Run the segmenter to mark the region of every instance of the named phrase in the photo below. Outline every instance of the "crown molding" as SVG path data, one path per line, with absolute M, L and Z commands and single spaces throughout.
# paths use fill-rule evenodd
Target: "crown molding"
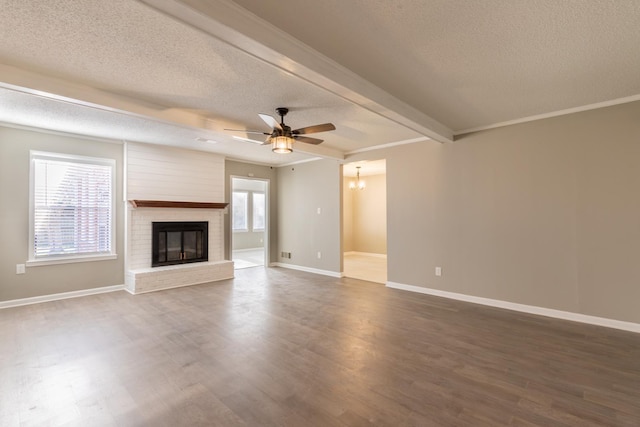
M 586 105 L 542 114 L 525 117 L 508 121 L 501 122 L 485 126 L 476 127 L 453 132 L 455 137 L 465 134 L 487 130 L 534 121 L 566 115 L 581 112 L 608 107 L 633 102 L 640 101 L 640 94 Z

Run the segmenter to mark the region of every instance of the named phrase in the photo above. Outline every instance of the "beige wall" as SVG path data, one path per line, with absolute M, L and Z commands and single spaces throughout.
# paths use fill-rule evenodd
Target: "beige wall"
M 386 184 L 386 175 L 372 175 L 361 178 L 366 182 L 366 190 L 351 190 L 348 183 L 354 179 L 348 177 L 344 178 L 343 187 L 343 203 L 342 207 L 343 215 L 343 252 L 358 252 L 380 254 L 386 254 L 387 249 Z
M 637 259 L 640 252 L 640 101 L 627 104 L 469 134 L 448 145 L 430 141 L 397 147 L 375 153 L 376 158 L 387 158 L 388 217 L 388 281 L 488 298 L 573 312 L 625 321 L 640 322 L 640 264 Z M 351 156 L 348 161 L 365 160 L 370 153 Z M 443 277 L 434 276 L 435 266 L 443 267 Z
M 361 178 L 366 182 L 366 188 L 363 190 L 349 190 L 353 195 L 353 217 L 352 221 L 353 233 L 353 251 L 359 252 L 379 254 L 386 254 L 387 252 L 386 179 L 386 175 L 372 175 Z
M 0 301 L 3 301 L 124 284 L 124 205 L 122 191 L 123 145 L 24 130 L 0 127 L 0 237 Z M 35 150 L 114 159 L 117 163 L 116 208 L 116 251 L 119 258 L 112 260 L 28 267 L 25 274 L 16 276 L 16 264 L 24 264 L 28 257 L 29 223 L 29 150 Z

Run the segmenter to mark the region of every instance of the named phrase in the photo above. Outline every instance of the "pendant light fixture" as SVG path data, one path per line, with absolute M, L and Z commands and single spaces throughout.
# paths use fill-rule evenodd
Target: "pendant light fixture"
M 349 189 L 353 190 L 357 189 L 362 190 L 366 187 L 366 185 L 365 181 L 361 180 L 360 179 L 360 170 L 361 166 L 357 166 L 356 169 L 357 169 L 357 173 L 356 177 L 357 177 L 356 181 L 351 181 L 349 185 Z

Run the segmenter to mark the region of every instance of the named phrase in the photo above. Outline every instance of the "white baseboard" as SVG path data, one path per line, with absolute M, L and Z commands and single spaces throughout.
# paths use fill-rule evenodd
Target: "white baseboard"
M 333 277 L 340 278 L 344 276 L 344 274 L 340 272 L 336 272 L 318 269 L 307 267 L 289 264 L 276 262 L 269 265 L 272 266 L 279 267 L 296 270 L 312 273 Z
M 0 309 L 15 307 L 53 301 L 86 296 L 99 294 L 123 290 L 125 290 L 125 285 L 115 285 L 113 286 L 109 286 L 97 288 L 82 290 L 60 293 L 27 298 L 5 301 L 0 301 Z
M 387 282 L 386 287 L 431 295 L 505 309 L 532 314 L 595 325 L 633 332 L 640 333 L 640 324 L 570 312 L 498 300 L 432 289 L 413 285 L 409 285 L 393 282 Z

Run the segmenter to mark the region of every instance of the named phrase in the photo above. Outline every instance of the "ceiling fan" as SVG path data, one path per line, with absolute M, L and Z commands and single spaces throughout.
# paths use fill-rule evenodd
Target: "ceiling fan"
M 275 109 L 280 118 L 280 123 L 273 117 L 267 114 L 259 114 L 259 117 L 268 125 L 272 128 L 272 132 L 267 132 L 252 130 L 230 129 L 225 129 L 226 131 L 239 132 L 244 132 L 250 134 L 260 134 L 269 136 L 263 144 L 264 145 L 271 144 L 273 152 L 280 153 L 289 153 L 293 151 L 292 148 L 294 141 L 317 145 L 324 141 L 321 139 L 304 136 L 303 135 L 320 132 L 331 131 L 336 129 L 332 123 L 327 123 L 304 127 L 293 130 L 284 123 L 284 116 L 289 112 L 289 108 L 279 107 Z

